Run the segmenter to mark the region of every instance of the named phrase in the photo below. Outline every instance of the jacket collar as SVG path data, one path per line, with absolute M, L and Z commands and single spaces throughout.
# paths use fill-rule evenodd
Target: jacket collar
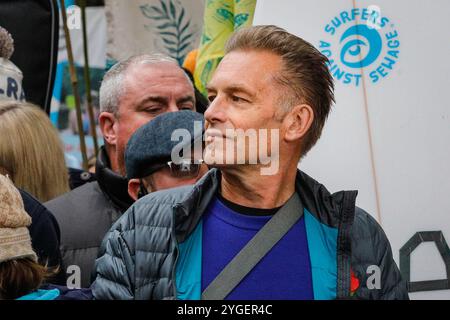
M 113 203 L 117 207 L 123 212 L 124 212 L 132 205 L 134 201 L 128 194 L 128 180 L 110 169 L 110 162 L 108 156 L 104 147 L 101 148 L 97 157 L 96 166 L 96 171 L 97 181 L 101 189 Z
M 325 187 L 298 169 L 295 183 L 297 192 L 305 209 L 319 222 L 318 226 L 326 226 L 336 230 L 336 254 L 337 262 L 336 267 L 337 271 L 336 282 L 336 298 L 341 299 L 345 299 L 349 297 L 351 290 L 350 286 L 351 262 L 352 253 L 351 248 L 351 228 L 354 220 L 355 210 L 356 191 L 341 191 L 331 195 Z M 184 242 L 192 233 L 200 221 L 203 214 L 217 191 L 221 180 L 220 173 L 217 169 L 212 169 L 200 180 L 196 183 L 184 200 L 174 206 L 175 224 L 175 233 L 178 243 Z M 319 234 L 323 233 L 321 228 Z
M 53 289 L 51 290 L 37 290 L 27 295 L 21 297 L 15 300 L 53 300 L 57 299 L 60 295 L 60 291 L 57 289 Z
M 212 199 L 213 199 L 219 187 L 221 179 L 220 171 L 216 169 L 211 169 L 195 184 L 183 201 L 175 205 L 174 209 L 175 221 L 176 226 L 175 231 L 177 240 L 180 244 L 190 235 L 197 225 Z
M 330 227 L 337 228 L 343 223 L 343 206 L 355 207 L 355 200 L 357 193 L 356 191 L 341 191 L 331 194 L 326 188 L 326 187 L 315 180 L 302 171 L 298 170 L 296 178 L 296 189 L 306 209 L 322 223 Z M 345 223 L 352 223 L 354 218 L 345 216 Z
M 349 208 L 354 208 L 357 191 L 342 191 L 332 194 L 321 184 L 298 169 L 296 179 L 296 190 L 300 197 L 302 203 L 305 208 L 322 223 L 328 226 L 336 228 L 340 228 L 343 224 L 349 226 L 353 223 L 353 215 L 343 214 L 344 205 Z M 220 185 L 221 177 L 220 171 L 216 169 L 212 169 L 195 184 L 185 199 L 175 206 L 176 235 L 178 242 L 183 242 L 186 237 L 190 235 L 197 225 L 217 191 Z

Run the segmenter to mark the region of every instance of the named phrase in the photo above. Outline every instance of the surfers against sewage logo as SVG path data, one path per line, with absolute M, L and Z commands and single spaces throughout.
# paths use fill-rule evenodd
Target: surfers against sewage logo
M 336 80 L 348 85 L 352 85 L 357 87 L 361 85 L 361 69 L 364 69 L 365 75 L 369 77 L 370 82 L 375 84 L 387 77 L 394 69 L 399 57 L 399 49 L 400 45 L 399 36 L 394 24 L 388 17 L 382 15 L 378 7 L 374 6 L 366 8 L 356 8 L 341 12 L 330 20 L 330 21 L 324 28 L 326 36 L 319 44 L 319 49 L 329 60 L 329 68 L 331 73 Z

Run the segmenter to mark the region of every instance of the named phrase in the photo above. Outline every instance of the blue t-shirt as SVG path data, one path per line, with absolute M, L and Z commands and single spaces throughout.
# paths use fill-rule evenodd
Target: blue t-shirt
M 235 300 L 278 300 L 282 299 L 289 300 L 313 300 L 312 278 L 309 253 L 304 219 L 303 216 L 254 268 L 229 295 L 226 299 Z M 258 231 L 270 220 L 271 216 L 261 216 L 240 214 L 226 206 L 223 200 L 216 197 L 209 206 L 203 218 L 202 257 L 202 292 L 210 283 L 239 252 Z

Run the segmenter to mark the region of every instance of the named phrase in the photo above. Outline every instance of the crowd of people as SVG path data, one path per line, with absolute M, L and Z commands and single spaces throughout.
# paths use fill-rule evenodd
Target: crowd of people
M 388 240 L 381 228 L 369 214 L 355 205 L 356 192 L 349 191 L 332 194 L 322 185 L 298 169 L 299 162 L 318 141 L 334 100 L 334 85 L 325 57 L 308 42 L 276 26 L 257 26 L 243 29 L 232 35 L 227 44 L 226 53 L 209 83 L 207 101 L 196 89 L 192 80 L 192 70 L 183 69 L 175 59 L 159 54 L 142 54 L 120 61 L 107 71 L 101 84 L 99 126 L 105 143 L 96 156 L 93 177 L 74 186 L 68 173 L 60 140 L 47 115 L 37 106 L 12 98 L 0 102 L 0 299 L 43 300 L 68 299 L 182 299 L 186 300 L 207 299 L 408 299 L 407 288 L 394 261 Z M 250 138 L 230 149 L 223 147 L 237 141 L 238 130 L 276 130 L 269 138 L 257 137 L 258 147 L 250 147 Z M 261 148 L 271 150 L 270 159 L 278 164 L 276 172 L 264 175 L 262 170 L 269 165 L 259 156 L 251 163 L 252 152 L 259 154 Z M 373 265 L 380 267 L 380 288 L 367 287 L 367 268 Z M 181 129 L 190 139 L 183 145 L 180 162 L 174 161 L 174 150 L 180 143 L 172 133 Z M 242 162 L 218 161 L 230 157 L 234 159 L 241 150 L 245 156 Z M 0 60 L 0 70 L 10 56 L 5 54 Z

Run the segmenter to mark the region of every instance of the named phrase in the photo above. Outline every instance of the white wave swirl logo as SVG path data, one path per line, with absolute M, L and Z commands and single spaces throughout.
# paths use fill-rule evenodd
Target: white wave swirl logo
M 377 30 L 369 28 L 363 24 L 355 25 L 347 29 L 341 37 L 340 41 L 343 45 L 341 50 L 340 57 L 343 64 L 351 68 L 362 68 L 368 66 L 376 60 L 380 54 L 382 49 L 382 40 Z M 364 50 L 367 52 L 364 57 L 359 58 L 362 51 L 362 47 L 368 47 L 368 50 Z

